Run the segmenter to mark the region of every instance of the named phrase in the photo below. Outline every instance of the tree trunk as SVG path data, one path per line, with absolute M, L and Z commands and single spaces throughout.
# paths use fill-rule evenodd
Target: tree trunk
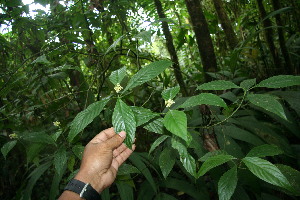
M 221 23 L 221 25 L 223 29 L 229 46 L 232 50 L 237 46 L 238 42 L 236 35 L 234 31 L 231 23 L 227 14 L 226 13 L 222 0 L 213 0 L 214 6 L 216 10 L 218 17 Z
M 260 15 L 261 20 L 266 19 L 263 22 L 264 33 L 267 44 L 269 49 L 272 56 L 275 67 L 275 74 L 278 74 L 280 71 L 282 74 L 282 68 L 278 53 L 277 49 L 275 46 L 273 39 L 273 29 L 271 28 L 272 24 L 271 20 L 269 18 L 265 19 L 267 15 L 266 11 L 263 4 L 262 0 L 256 0 L 257 2 L 258 7 Z
M 217 70 L 217 65 L 216 58 L 212 41 L 210 35 L 207 22 L 203 13 L 199 0 L 185 0 L 188 12 L 189 13 L 195 34 L 201 59 L 203 66 L 204 76 L 205 82 L 212 80 L 210 76 L 206 73 L 209 72 L 216 72 Z
M 281 51 L 285 61 L 285 72 L 289 74 L 293 74 L 293 67 L 291 61 L 290 56 L 285 43 L 285 39 L 283 31 L 283 24 L 281 20 L 281 18 L 279 14 L 277 14 L 276 16 L 275 14 L 276 23 L 278 27 L 277 29 Z M 281 8 L 280 1 L 278 0 L 272 0 L 272 3 L 274 10 L 278 10 Z
M 172 61 L 173 63 L 173 65 L 175 77 L 179 85 L 183 96 L 187 96 L 188 94 L 185 83 L 183 79 L 179 63 L 178 58 L 173 42 L 173 38 L 169 29 L 168 23 L 166 21 L 162 21 L 162 26 L 163 32 L 165 36 L 166 40 L 166 45 Z M 160 0 L 154 0 L 157 11 L 159 18 L 166 18 L 165 14 L 164 14 Z

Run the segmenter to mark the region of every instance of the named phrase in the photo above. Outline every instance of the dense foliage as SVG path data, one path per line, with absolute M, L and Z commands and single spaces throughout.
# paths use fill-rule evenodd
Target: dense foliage
M 103 129 L 113 126 L 117 133 L 124 129 L 127 133 L 125 144 L 130 147 L 136 137 L 137 149 L 119 171 L 115 184 L 101 193 L 102 200 L 117 199 L 127 200 L 174 199 L 296 199 L 300 194 L 300 78 L 299 74 L 300 66 L 300 2 L 296 0 L 187 0 L 177 1 L 143 0 L 139 1 L 123 0 L 78 0 L 74 1 L 36 0 L 30 5 L 18 0 L 0 0 L 0 99 L 0 144 L 1 150 L 0 199 L 56 199 L 66 184 L 77 172 L 84 147 L 91 138 Z M 42 5 L 45 9 L 30 10 L 35 3 Z

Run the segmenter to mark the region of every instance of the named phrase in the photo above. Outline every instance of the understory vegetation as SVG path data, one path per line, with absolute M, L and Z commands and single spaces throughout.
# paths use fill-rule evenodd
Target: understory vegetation
M 4 200 L 57 199 L 67 183 L 78 171 L 84 146 L 101 130 L 111 127 L 118 133 L 123 130 L 127 133 L 125 144 L 130 148 L 135 139 L 136 150 L 120 168 L 115 183 L 101 193 L 101 200 L 154 200 L 257 199 L 262 200 L 297 199 L 300 195 L 300 2 L 296 0 L 148 0 L 135 1 L 131 0 L 36 0 L 32 1 L 10 0 L 0 0 L 0 146 L 2 154 L 0 158 L 0 198 Z

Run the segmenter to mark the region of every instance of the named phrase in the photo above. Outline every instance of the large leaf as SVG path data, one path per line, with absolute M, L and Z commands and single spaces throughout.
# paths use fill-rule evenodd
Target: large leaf
M 135 167 L 131 165 L 124 163 L 119 167 L 117 175 L 127 175 L 133 173 L 140 173 L 140 171 Z
M 216 155 L 208 158 L 202 165 L 199 171 L 198 172 L 198 177 L 202 176 L 207 172 L 213 168 L 225 163 L 226 162 L 230 161 L 230 160 L 234 159 L 234 157 L 230 155 Z
M 241 88 L 235 84 L 234 83 L 230 81 L 220 80 L 215 80 L 217 81 L 213 81 L 206 83 L 205 83 L 197 87 L 198 90 L 225 90 L 235 88 Z
M 135 166 L 137 167 L 147 180 L 150 184 L 154 192 L 157 192 L 157 186 L 152 176 L 152 175 L 147 167 L 142 160 L 140 155 L 138 153 L 134 152 L 133 152 L 129 158 L 130 162 Z
M 227 107 L 227 106 L 223 99 L 222 100 L 219 96 L 209 93 L 203 93 L 196 96 L 193 96 L 189 98 L 181 105 L 180 104 L 180 108 L 185 108 L 192 107 L 194 106 L 203 104 L 217 106 L 223 107 Z
M 167 100 L 172 99 L 177 95 L 180 90 L 180 87 L 178 86 L 170 88 L 169 88 L 163 91 L 162 94 L 163 99 L 167 101 Z
M 164 134 L 164 129 L 163 118 L 160 118 L 156 119 L 149 123 L 145 126 L 143 127 L 147 130 L 151 132 L 153 132 L 159 134 Z
M 175 135 L 181 137 L 183 140 L 188 141 L 187 130 L 187 119 L 186 115 L 183 111 L 171 110 L 169 111 L 168 111 L 164 118 L 164 125 L 166 128 L 168 130 Z
M 275 145 L 266 144 L 264 145 L 260 145 L 262 146 L 255 147 L 252 149 L 250 151 L 247 155 L 247 157 L 262 157 L 278 155 L 283 153 L 283 152 L 279 147 Z
M 151 154 L 151 152 L 163 142 L 170 136 L 167 135 L 163 135 L 161 136 L 153 142 L 149 151 L 149 154 Z
M 172 147 L 178 151 L 180 158 L 180 160 L 183 166 L 186 170 L 189 173 L 193 176 L 196 177 L 196 163 L 194 158 L 188 153 L 187 148 L 180 140 L 179 138 L 175 137 L 173 137 L 171 141 Z
M 271 77 L 267 79 L 260 82 L 256 87 L 260 87 L 275 88 L 289 87 L 290 86 L 300 85 L 300 76 L 284 75 L 280 75 L 272 77 Z
M 157 76 L 161 73 L 168 67 L 172 65 L 172 62 L 167 60 L 163 60 L 161 61 L 157 61 L 150 64 L 146 66 L 137 72 L 129 81 L 126 87 L 123 92 L 124 92 L 135 87 L 140 85 L 152 79 Z
M 121 131 L 125 131 L 126 133 L 126 137 L 124 143 L 125 143 L 127 147 L 131 148 L 134 140 L 135 139 L 136 123 L 134 114 L 130 107 L 125 104 L 121 99 L 118 99 L 115 106 L 112 118 L 112 122 L 116 133 L 120 133 Z
M 292 186 L 294 190 L 292 191 L 294 194 L 295 195 L 300 196 L 300 172 L 296 170 L 289 166 L 281 164 L 276 164 L 276 166 L 288 180 L 289 182 Z
M 11 141 L 10 141 L 3 145 L 1 149 L 1 151 L 5 159 L 6 159 L 7 154 L 8 154 L 17 143 L 17 141 L 15 140 Z
M 234 192 L 237 184 L 237 169 L 235 165 L 234 167 L 229 170 L 223 174 L 218 183 L 218 190 L 219 200 L 230 200 L 230 199 Z
M 121 200 L 134 200 L 133 189 L 130 185 L 123 182 L 118 183 L 118 181 L 116 184 L 118 189 L 119 195 L 120 193 Z
M 168 178 L 167 177 L 171 171 L 175 163 L 175 159 L 174 154 L 171 148 L 165 148 L 161 153 L 159 157 L 159 165 L 161 170 L 164 177 L 164 178 Z
M 273 113 L 286 120 L 287 120 L 287 118 L 286 116 L 283 108 L 279 101 L 277 101 L 276 97 L 270 96 L 272 95 L 262 94 L 249 94 L 247 97 L 248 100 L 253 104 L 268 111 Z
M 65 148 L 63 147 L 61 147 L 56 153 L 54 157 L 54 163 L 55 169 L 57 173 L 59 176 L 63 174 L 64 168 L 67 162 L 67 153 Z
M 46 170 L 50 167 L 52 163 L 50 161 L 39 166 L 35 169 L 33 170 L 29 176 L 30 178 L 26 186 L 26 187 L 23 199 L 26 200 L 30 200 L 31 198 L 31 196 L 32 190 L 37 181 Z
M 176 200 L 178 199 L 166 193 L 159 193 L 155 198 L 154 200 Z
M 131 108 L 134 114 L 136 122 L 136 125 L 137 127 L 142 125 L 146 123 L 150 120 L 157 116 L 159 116 L 159 114 L 157 113 L 153 113 L 151 110 L 141 107 L 132 106 Z
M 25 140 L 29 142 L 35 143 L 48 144 L 52 144 L 56 145 L 56 144 L 52 137 L 47 134 L 46 134 L 43 132 L 25 132 L 27 133 L 23 133 L 25 134 L 21 136 L 21 139 Z
M 241 87 L 245 90 L 249 90 L 250 88 L 256 84 L 256 78 L 252 79 L 249 79 L 245 80 L 240 83 L 240 87 Z
M 115 85 L 119 83 L 119 85 L 125 76 L 126 74 L 126 67 L 123 67 L 117 70 L 113 71 L 109 77 L 110 81 Z
M 100 101 L 94 103 L 90 105 L 84 110 L 77 114 L 77 115 L 73 121 L 71 122 L 69 135 L 68 136 L 68 141 L 70 142 L 88 125 L 98 116 L 103 109 L 104 107 L 110 99 L 107 97 Z
M 277 167 L 268 161 L 257 157 L 246 157 L 242 159 L 242 160 L 248 168 L 254 175 L 263 180 L 271 184 L 288 189 L 290 189 L 291 185 L 290 184 L 286 178 L 280 171 Z

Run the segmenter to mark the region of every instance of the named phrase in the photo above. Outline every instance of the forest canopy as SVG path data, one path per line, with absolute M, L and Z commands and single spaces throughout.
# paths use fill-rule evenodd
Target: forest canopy
M 119 170 L 115 183 L 101 193 L 101 199 L 141 200 L 208 199 L 276 199 L 297 199 L 300 195 L 300 37 L 300 2 L 296 0 L 119 0 L 0 0 L 0 145 L 1 149 L 0 198 L 5 200 L 56 199 L 70 179 L 78 172 L 84 146 L 101 130 L 111 127 L 118 133 L 124 130 L 127 134 L 125 144 L 130 148 L 135 139 L 136 149 L 129 159 Z

